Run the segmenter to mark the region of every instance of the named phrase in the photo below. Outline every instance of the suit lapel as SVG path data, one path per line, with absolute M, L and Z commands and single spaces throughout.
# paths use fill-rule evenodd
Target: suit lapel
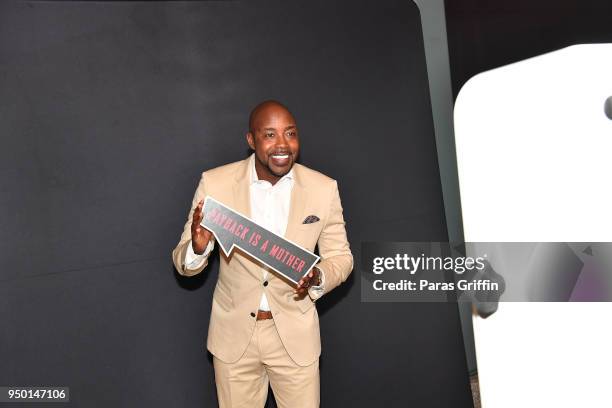
M 294 166 L 294 184 L 291 195 L 290 207 L 285 237 L 287 239 L 293 241 L 297 239 L 298 230 L 297 229 L 301 224 L 303 220 L 302 218 L 306 207 L 309 196 L 303 182 L 302 176 L 300 169 L 300 165 L 296 164 Z
M 242 167 L 241 165 L 236 173 L 233 188 L 233 195 L 234 203 L 233 207 L 237 211 L 249 218 L 251 217 L 250 204 L 249 181 L 249 160 L 248 158 L 243 161 Z
M 250 162 L 248 157 L 237 170 L 235 176 L 232 188 L 233 202 L 232 208 L 236 211 L 249 218 L 251 218 L 250 202 L 250 187 L 249 168 Z M 245 264 L 248 272 L 258 279 L 262 276 L 262 271 L 260 267 L 254 270 L 248 266 L 252 261 L 249 256 L 240 253 L 240 259 L 237 261 Z M 235 253 L 231 256 L 235 257 L 239 254 Z

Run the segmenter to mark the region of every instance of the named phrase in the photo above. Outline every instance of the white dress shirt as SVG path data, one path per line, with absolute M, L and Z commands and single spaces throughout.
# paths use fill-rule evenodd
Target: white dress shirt
M 267 181 L 258 179 L 255 167 L 255 157 L 253 153 L 249 159 L 250 217 L 253 221 L 280 236 L 285 236 L 291 202 L 291 192 L 294 184 L 293 169 L 273 185 Z M 190 241 L 187 250 L 185 264 L 191 269 L 196 268 L 202 264 L 214 246 L 214 236 L 209 243 L 203 254 L 199 255 L 195 254 Z M 310 297 L 315 300 L 322 296 L 324 289 L 324 273 L 320 270 L 321 286 L 311 286 L 308 291 Z M 264 291 L 261 298 L 259 309 L 266 311 L 270 310 L 267 298 Z M 268 268 L 264 266 L 263 280 L 267 278 Z

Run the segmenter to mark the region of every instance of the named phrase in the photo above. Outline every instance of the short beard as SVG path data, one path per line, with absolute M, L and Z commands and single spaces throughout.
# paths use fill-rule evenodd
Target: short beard
M 265 164 L 264 166 L 268 169 L 269 172 L 277 177 L 282 177 L 289 173 L 291 170 L 293 166 L 294 162 L 292 161 L 291 160 L 291 164 L 286 172 L 280 173 L 275 172 L 270 165 Z
M 255 154 L 255 158 L 257 162 L 271 174 L 275 176 L 280 178 L 289 173 L 295 163 L 293 160 L 291 163 L 291 165 L 287 171 L 283 173 L 279 173 L 273 170 L 271 166 L 267 162 L 263 162 L 258 158 L 257 154 Z M 268 161 L 271 160 L 268 157 Z

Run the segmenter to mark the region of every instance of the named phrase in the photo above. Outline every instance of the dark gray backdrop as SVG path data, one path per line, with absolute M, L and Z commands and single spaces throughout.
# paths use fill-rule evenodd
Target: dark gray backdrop
M 179 277 L 173 270 L 169 253 L 178 240 L 201 170 L 246 157 L 245 133 L 249 108 L 261 100 L 276 97 L 293 109 L 301 130 L 302 163 L 338 179 L 358 275 L 361 240 L 447 240 L 418 11 L 412 1 L 270 2 L 99 3 L 18 2 L 0 4 L 0 322 L 0 385 L 62 385 L 71 387 L 72 407 L 206 407 L 216 405 L 212 365 L 204 347 L 211 297 L 217 274 L 217 257 L 205 273 L 193 278 Z M 323 407 L 470 407 L 471 400 L 456 304 L 361 304 L 357 279 L 353 278 L 318 303 L 323 345 L 321 364 L 322 402 Z
M 446 0 L 445 4 L 453 90 L 455 96 L 467 80 L 478 73 L 553 51 L 572 45 L 587 43 L 612 43 L 612 26 L 610 19 L 612 15 L 612 3 L 608 0 L 500 0 L 493 1 L 480 0 Z

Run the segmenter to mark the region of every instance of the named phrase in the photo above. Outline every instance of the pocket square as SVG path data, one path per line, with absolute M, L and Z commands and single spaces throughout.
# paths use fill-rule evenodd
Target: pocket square
M 304 219 L 303 224 L 309 224 L 317 222 L 320 220 L 319 217 L 318 217 L 314 215 L 309 215 Z

